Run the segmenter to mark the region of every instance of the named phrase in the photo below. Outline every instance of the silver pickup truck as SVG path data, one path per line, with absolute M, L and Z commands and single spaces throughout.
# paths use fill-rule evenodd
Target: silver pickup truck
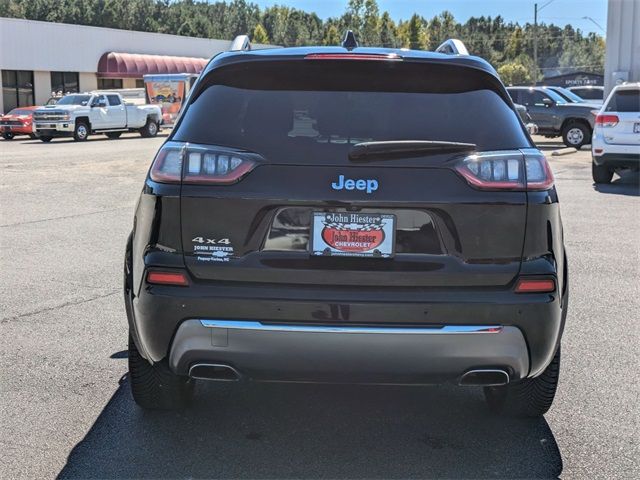
M 144 137 L 152 137 L 158 134 L 162 117 L 160 107 L 153 105 L 127 105 L 119 93 L 111 91 L 93 91 L 95 92 L 69 94 L 60 99 L 55 105 L 49 105 L 36 109 L 33 116 L 34 134 L 44 142 L 48 142 L 55 137 L 72 137 L 77 141 L 85 141 L 90 134 L 105 134 L 110 138 L 117 138 L 124 132 L 138 132 Z

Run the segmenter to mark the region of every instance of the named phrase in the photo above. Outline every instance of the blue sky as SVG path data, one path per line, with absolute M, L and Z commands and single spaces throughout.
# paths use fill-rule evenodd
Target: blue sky
M 395 20 L 407 19 L 415 12 L 429 18 L 445 10 L 451 11 L 456 19 L 463 22 L 472 16 L 493 16 L 501 15 L 508 21 L 516 21 L 522 24 L 533 21 L 534 4 L 538 2 L 539 8 L 549 0 L 385 0 L 377 0 L 381 11 L 387 10 Z M 544 7 L 539 13 L 539 22 L 556 24 L 562 26 L 569 24 L 586 32 L 595 32 L 604 36 L 603 31 L 592 22 L 581 17 L 589 16 L 606 30 L 607 0 L 553 0 L 550 4 Z M 251 0 L 262 7 L 276 4 L 290 6 L 317 13 L 322 19 L 343 14 L 348 0 Z

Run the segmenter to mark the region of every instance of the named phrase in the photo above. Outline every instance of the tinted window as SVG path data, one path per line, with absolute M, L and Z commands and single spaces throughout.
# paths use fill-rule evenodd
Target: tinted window
M 107 95 L 107 97 L 109 101 L 109 105 L 114 106 L 121 105 L 121 103 L 120 99 L 118 95 Z
M 605 110 L 605 111 L 618 112 L 640 112 L 640 90 L 617 90 L 609 101 Z
M 207 81 L 210 85 L 194 96 L 174 135 L 174 140 L 242 148 L 262 154 L 269 160 L 327 163 L 345 160 L 353 144 L 368 141 L 393 140 L 437 140 L 476 143 L 481 150 L 497 150 L 529 146 L 516 115 L 503 98 L 492 89 L 491 80 L 482 82 L 471 69 L 449 73 L 445 78 L 429 78 L 438 67 L 433 65 L 406 68 L 384 65 L 347 65 L 344 61 L 336 67 L 329 61 L 299 62 L 290 70 L 272 68 L 267 72 L 252 72 L 245 66 L 241 74 L 227 75 Z
M 572 91 L 581 97 L 581 98 L 586 99 L 590 99 L 603 100 L 603 91 L 599 89 L 594 89 L 584 88 L 582 89 L 575 89 Z

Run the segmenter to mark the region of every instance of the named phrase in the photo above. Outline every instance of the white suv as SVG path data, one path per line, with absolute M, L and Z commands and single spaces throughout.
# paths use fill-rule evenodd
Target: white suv
M 610 183 L 614 172 L 618 169 L 627 168 L 638 170 L 640 166 L 640 83 L 626 83 L 616 86 L 610 93 L 597 115 L 592 141 L 592 175 L 595 183 Z

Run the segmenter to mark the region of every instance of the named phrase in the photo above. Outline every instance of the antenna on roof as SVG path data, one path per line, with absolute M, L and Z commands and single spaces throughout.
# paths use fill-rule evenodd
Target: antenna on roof
M 436 52 L 445 54 L 454 55 L 470 55 L 466 47 L 462 41 L 458 39 L 448 39 L 439 46 L 437 47 Z
M 251 50 L 251 45 L 249 37 L 246 35 L 237 35 L 232 42 L 229 51 L 247 51 Z
M 352 30 L 347 30 L 345 33 L 342 44 L 342 47 L 350 51 L 358 47 L 358 43 L 354 34 Z

